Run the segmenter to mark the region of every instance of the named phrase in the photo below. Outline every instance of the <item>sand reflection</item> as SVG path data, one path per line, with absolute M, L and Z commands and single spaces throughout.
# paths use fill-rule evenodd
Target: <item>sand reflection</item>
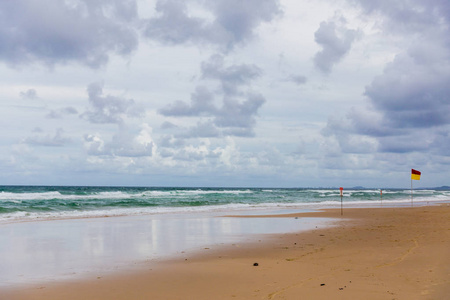
M 77 276 L 91 275 L 95 276 L 102 273 L 126 268 L 136 262 L 149 261 L 161 259 L 184 252 L 194 251 L 219 244 L 239 242 L 256 239 L 255 235 L 297 231 L 310 229 L 318 225 L 324 226 L 327 219 L 309 218 L 241 218 L 219 217 L 212 215 L 153 215 L 149 216 L 62 220 L 5 224 L 0 224 L 0 285 L 10 285 L 51 280 L 73 279 Z

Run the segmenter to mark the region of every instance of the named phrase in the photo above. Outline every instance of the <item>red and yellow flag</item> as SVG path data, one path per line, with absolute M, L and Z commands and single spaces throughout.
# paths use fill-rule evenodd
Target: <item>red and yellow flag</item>
M 421 172 L 417 170 L 413 169 L 411 169 L 411 179 L 414 180 L 420 180 Z

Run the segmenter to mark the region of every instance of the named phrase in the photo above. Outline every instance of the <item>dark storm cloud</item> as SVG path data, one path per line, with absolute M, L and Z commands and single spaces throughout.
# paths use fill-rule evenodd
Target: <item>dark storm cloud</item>
M 148 20 L 144 32 L 147 37 L 169 44 L 198 43 L 203 43 L 217 45 L 222 48 L 229 49 L 240 43 L 244 43 L 253 37 L 255 29 L 262 23 L 272 21 L 276 16 L 281 14 L 280 3 L 276 0 L 249 0 L 245 1 L 231 0 L 201 1 L 159 0 L 156 5 L 157 16 Z M 198 4 L 212 15 L 211 19 L 204 16 L 196 16 L 192 11 L 192 4 Z
M 382 15 L 386 34 L 396 34 L 400 31 L 410 37 L 409 47 L 403 52 L 397 55 L 394 60 L 385 67 L 383 74 L 377 77 L 366 88 L 365 95 L 368 96 L 374 108 L 383 114 L 383 122 L 387 122 L 393 130 L 408 128 L 428 128 L 442 126 L 450 123 L 450 102 L 448 97 L 449 93 L 450 70 L 450 7 L 448 1 L 433 0 L 424 2 L 419 0 L 399 1 L 368 1 L 362 0 L 358 2 L 366 13 L 378 13 Z
M 320 70 L 325 73 L 331 72 L 333 66 L 339 62 L 349 51 L 353 42 L 359 33 L 355 30 L 348 29 L 341 23 L 345 23 L 345 19 L 340 22 L 331 21 L 329 22 L 322 22 L 319 28 L 315 33 L 315 40 L 322 48 L 322 50 L 315 54 L 314 60 L 315 66 Z
M 426 1 L 418 0 L 399 0 L 395 1 L 385 0 L 347 0 L 350 2 L 359 5 L 366 14 L 380 14 L 382 17 L 382 25 L 387 34 L 394 33 L 400 33 L 423 32 L 430 30 L 430 27 L 439 25 L 444 18 L 448 22 L 450 15 L 450 8 L 447 0 L 430 0 Z
M 91 107 L 91 108 L 80 116 L 92 123 L 114 123 L 119 124 L 123 122 L 125 117 L 141 117 L 144 113 L 139 106 L 135 102 L 133 99 L 127 99 L 120 97 L 109 95 L 103 96 L 103 86 L 99 83 L 93 83 L 88 86 L 87 90 Z
M 421 59 L 422 53 L 417 56 L 416 48 L 412 47 L 409 52 L 398 55 L 393 62 L 387 65 L 382 75 L 375 78 L 370 85 L 366 87 L 365 95 L 369 98 L 375 109 L 381 112 L 384 116 L 384 121 L 388 123 L 393 129 L 402 128 L 428 128 L 450 124 L 450 102 L 448 96 L 450 93 L 450 87 L 448 83 L 450 79 L 450 57 L 448 54 L 438 55 L 436 53 L 425 60 Z
M 96 68 L 106 63 L 111 53 L 122 55 L 130 54 L 137 46 L 137 34 L 133 28 L 137 13 L 135 0 L 92 1 L 86 0 L 61 1 L 57 0 L 30 1 L 23 0 L 0 1 L 0 60 L 11 66 L 20 65 L 32 62 L 40 62 L 50 65 L 75 61 Z
M 378 151 L 380 152 L 403 153 L 428 151 L 430 143 L 427 141 L 428 137 L 426 134 L 422 133 L 420 134 L 416 133 L 405 136 L 390 136 L 384 137 L 379 139 L 379 147 Z
M 191 95 L 191 102 L 176 101 L 169 105 L 159 111 L 163 116 L 178 116 L 208 118 L 208 120 L 200 120 L 196 126 L 181 134 L 182 136 L 201 137 L 218 137 L 222 135 L 249 136 L 254 136 L 253 129 L 256 122 L 255 117 L 259 109 L 265 101 L 265 98 L 260 94 L 252 92 L 246 89 L 252 82 L 260 76 L 261 71 L 257 66 L 244 64 L 238 65 L 225 66 L 223 57 L 219 55 L 214 55 L 206 62 L 202 63 L 202 78 L 205 80 L 211 80 L 219 83 L 220 89 L 215 94 L 206 88 L 201 86 Z M 222 97 L 221 101 L 221 105 L 216 104 L 216 98 Z
M 383 73 L 373 79 L 371 83 L 366 87 L 364 95 L 368 98 L 369 103 L 365 110 L 351 111 L 347 116 L 347 125 L 340 126 L 330 120 L 323 134 L 330 134 L 337 137 L 347 134 L 361 137 L 365 136 L 373 139 L 378 143 L 377 151 L 391 153 L 423 152 L 425 151 L 439 155 L 447 155 L 449 143 L 447 139 L 450 125 L 450 103 L 448 95 L 450 94 L 450 38 L 450 7 L 447 1 L 369 1 L 362 0 L 349 2 L 358 3 L 365 13 L 377 15 L 383 34 L 400 36 L 407 41 L 406 46 L 392 61 L 385 66 Z
M 437 130 L 433 136 L 433 139 L 430 145 L 430 148 L 433 149 L 432 153 L 435 154 L 445 156 L 450 156 L 450 126 L 445 126 L 447 127 L 440 128 Z

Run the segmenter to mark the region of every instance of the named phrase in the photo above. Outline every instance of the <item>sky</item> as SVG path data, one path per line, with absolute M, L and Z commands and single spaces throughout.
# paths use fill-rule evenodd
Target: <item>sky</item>
M 449 185 L 450 171 L 450 2 L 446 0 L 133 0 L 14 0 L 0 3 L 0 185 L 108 185 L 131 186 L 242 187 L 310 187 L 361 186 L 377 188 L 411 188 L 411 167 L 422 172 L 421 180 L 413 183 L 416 188 Z

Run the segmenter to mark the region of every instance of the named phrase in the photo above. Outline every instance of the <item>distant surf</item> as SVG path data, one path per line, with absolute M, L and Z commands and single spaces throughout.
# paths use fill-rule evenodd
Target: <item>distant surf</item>
M 175 213 L 235 211 L 240 210 L 282 209 L 313 209 L 338 207 L 341 201 L 339 189 L 279 188 L 189 188 L 167 187 L 101 187 L 33 186 L 0 186 L 0 222 L 10 222 L 55 219 L 96 217 Z M 382 196 L 379 189 L 344 189 L 343 198 L 345 206 L 360 207 L 385 205 L 396 206 L 407 205 L 411 203 L 411 191 L 403 189 L 387 189 L 382 191 Z M 450 190 L 431 189 L 414 190 L 413 199 L 415 203 L 438 203 L 450 200 Z

